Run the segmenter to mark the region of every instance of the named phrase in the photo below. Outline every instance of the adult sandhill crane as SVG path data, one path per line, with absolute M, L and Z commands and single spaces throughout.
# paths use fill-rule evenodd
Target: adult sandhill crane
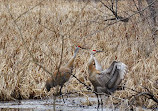
M 61 91 L 64 84 L 64 83 L 68 81 L 72 73 L 73 68 L 73 64 L 77 54 L 80 48 L 81 49 L 85 49 L 79 46 L 78 45 L 75 49 L 74 54 L 72 57 L 65 66 L 61 67 L 60 68 L 59 70 L 55 70 L 55 71 L 51 77 L 47 79 L 45 86 L 48 92 L 50 91 L 50 89 L 59 85 L 60 87 L 60 92 L 59 90 L 60 95 L 62 95 Z
M 99 99 L 98 97 L 99 93 L 105 93 L 109 95 L 110 94 L 114 93 L 117 89 L 117 88 L 120 84 L 122 80 L 123 79 L 127 69 L 127 67 L 124 63 L 115 61 L 114 60 L 108 69 L 102 70 L 102 67 L 101 66 L 94 56 L 97 52 L 98 52 L 100 51 L 93 50 L 91 54 L 91 56 L 88 63 L 88 67 L 89 79 L 94 87 L 94 90 L 98 100 L 98 105 L 100 104 Z M 101 104 L 103 104 L 102 101 L 101 99 Z M 95 65 L 93 64 L 94 62 L 95 64 Z

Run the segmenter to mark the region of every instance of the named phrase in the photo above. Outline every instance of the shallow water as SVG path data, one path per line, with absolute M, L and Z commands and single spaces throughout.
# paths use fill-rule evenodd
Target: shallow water
M 91 106 L 88 106 L 86 101 L 87 101 L 85 97 L 75 96 L 66 98 L 64 96 L 65 104 L 63 101 L 60 97 L 57 97 L 54 106 L 54 101 L 53 97 L 49 99 L 33 100 L 24 100 L 16 101 L 0 102 L 0 111 L 54 111 L 54 110 L 59 111 L 99 111 L 112 111 L 112 109 L 106 108 L 100 108 L 97 110 L 97 106 L 96 101 L 97 103 L 97 98 L 93 97 L 90 97 L 88 98 L 89 100 L 92 104 Z

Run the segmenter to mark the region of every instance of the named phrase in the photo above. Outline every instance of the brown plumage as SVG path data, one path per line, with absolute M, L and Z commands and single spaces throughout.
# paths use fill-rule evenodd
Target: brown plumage
M 98 98 L 98 95 L 100 93 L 104 93 L 109 94 L 114 93 L 120 84 L 122 80 L 123 79 L 127 69 L 127 67 L 124 63 L 120 62 L 114 61 L 113 62 L 109 68 L 104 70 L 102 70 L 102 68 L 94 56 L 95 52 L 96 54 L 97 52 L 98 51 L 94 50 L 93 51 L 91 54 L 91 56 L 89 60 L 88 65 L 89 79 L 94 87 L 94 91 L 98 94 L 96 94 Z M 94 62 L 95 64 L 95 65 L 93 64 Z M 99 104 L 99 99 L 98 102 Z
M 51 77 L 47 79 L 45 87 L 46 87 L 47 91 L 50 91 L 50 89 L 58 85 L 60 86 L 60 95 L 61 93 L 62 88 L 64 84 L 64 83 L 68 81 L 72 73 L 73 68 L 73 64 L 75 59 L 78 52 L 81 47 L 79 46 L 76 47 L 73 57 L 68 61 L 68 63 L 64 66 L 60 67 L 60 69 L 55 71 Z
M 59 69 L 59 73 L 58 70 L 55 71 L 53 75 L 49 78 L 47 79 L 46 83 L 45 87 L 46 86 L 47 91 L 50 91 L 50 89 L 58 85 L 62 87 L 61 88 L 63 87 L 64 83 L 68 81 L 71 75 L 72 71 L 70 68 L 62 67 Z

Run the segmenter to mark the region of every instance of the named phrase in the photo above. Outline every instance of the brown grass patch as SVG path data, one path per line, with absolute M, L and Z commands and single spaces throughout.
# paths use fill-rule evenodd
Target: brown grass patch
M 137 15 L 133 16 L 128 23 L 119 22 L 106 28 L 107 25 L 113 21 L 103 22 L 104 18 L 108 17 L 109 11 L 99 3 L 91 2 L 86 5 L 86 2 L 66 1 L 60 0 L 46 1 L 37 6 L 25 14 L 21 16 L 20 15 L 40 2 L 36 0 L 18 1 L 10 0 L 7 2 L 2 3 L 0 6 L 0 24 L 1 28 L 0 33 L 0 94 L 0 100 L 22 99 L 37 98 L 42 98 L 48 95 L 44 87 L 46 79 L 50 76 L 38 66 L 33 63 L 31 58 L 22 41 L 19 32 L 9 14 L 7 9 L 4 4 L 7 3 L 10 11 L 22 31 L 23 37 L 27 47 L 40 64 L 47 68 L 49 71 L 53 72 L 58 65 L 60 60 L 61 46 L 61 35 L 66 33 L 64 41 L 63 64 L 65 64 L 72 56 L 75 45 L 81 45 L 90 48 L 89 52 L 81 49 L 75 62 L 74 74 L 80 79 L 89 85 L 87 78 L 87 63 L 91 49 L 97 49 L 105 51 L 95 56 L 100 60 L 103 67 L 106 68 L 116 59 L 123 62 L 128 65 L 129 71 L 123 83 L 126 86 L 139 91 L 147 91 L 142 86 L 147 88 L 158 98 L 158 58 L 158 49 L 157 44 L 153 44 L 152 35 L 149 25 L 145 22 L 138 22 L 141 18 Z M 83 85 L 78 82 L 75 78 L 71 78 L 69 82 L 67 82 L 62 92 L 80 91 L 82 93 L 87 90 Z M 144 105 L 149 108 L 156 103 L 143 97 L 139 97 L 134 101 L 136 105 Z M 133 11 L 136 9 L 127 2 L 123 1 L 119 3 L 119 9 L 122 16 L 128 16 L 123 12 L 130 7 Z M 122 91 L 117 91 L 113 96 L 120 98 L 126 98 L 135 93 L 127 89 Z M 132 14 L 134 12 L 129 11 L 128 14 Z M 126 104 L 125 102 L 121 104 Z

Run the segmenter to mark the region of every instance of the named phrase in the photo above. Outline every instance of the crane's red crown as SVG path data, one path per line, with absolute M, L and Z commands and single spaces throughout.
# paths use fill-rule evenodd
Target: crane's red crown
M 81 48 L 81 46 L 77 46 L 80 48 Z

